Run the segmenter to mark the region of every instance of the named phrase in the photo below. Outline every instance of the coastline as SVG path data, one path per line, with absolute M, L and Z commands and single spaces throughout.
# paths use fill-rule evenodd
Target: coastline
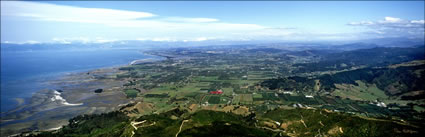
M 35 83 L 37 83 L 36 89 L 30 89 L 33 91 L 23 93 L 16 97 L 12 96 L 5 98 L 1 98 L 9 101 L 7 102 L 10 103 L 6 108 L 2 108 L 1 114 L 4 114 L 14 110 L 25 104 L 29 103 L 29 99 L 31 98 L 33 94 L 39 91 L 47 89 L 57 89 L 56 85 L 52 84 L 51 85 L 52 81 L 56 81 L 68 76 L 73 75 L 78 75 L 88 73 L 92 71 L 103 70 L 108 69 L 112 69 L 124 67 L 131 65 L 138 64 L 144 62 L 150 62 L 161 61 L 164 57 L 151 54 L 145 52 L 145 51 L 140 50 L 136 53 L 142 55 L 147 58 L 139 59 L 134 59 L 127 62 L 107 66 L 93 67 L 72 70 L 53 72 L 46 73 L 34 75 L 32 75 L 23 79 L 8 81 L 2 81 L 2 86 L 5 84 L 11 84 L 18 85 L 15 83 L 25 83 L 28 81 L 38 81 L 36 82 L 32 82 L 33 86 L 29 88 L 33 88 Z M 8 91 L 8 89 L 3 89 L 3 86 L 1 91 Z M 1 103 L 6 103 L 4 100 Z M 3 92 L 2 95 L 4 97 Z M 22 85 L 25 86 L 27 85 Z M 13 90 L 15 89 L 10 89 Z
M 139 54 L 147 55 L 147 58 L 134 60 L 128 63 L 92 69 L 78 70 L 63 72 L 56 77 L 45 82 L 56 89 L 50 89 L 37 91 L 29 98 L 27 103 L 23 98 L 15 99 L 19 105 L 17 107 L 6 112 L 2 112 L 1 127 L 2 136 L 7 134 L 9 135 L 34 130 L 52 130 L 67 124 L 67 122 L 62 122 L 74 117 L 83 114 L 97 114 L 104 113 L 116 110 L 121 106 L 131 101 L 122 91 L 125 80 L 118 80 L 114 76 L 122 72 L 119 68 L 142 63 L 160 61 L 165 60 L 160 56 L 150 55 L 143 53 Z M 93 90 L 98 88 L 104 89 L 104 92 L 98 94 L 93 92 Z M 42 122 L 42 126 L 34 126 L 34 124 Z M 49 119 L 53 116 L 56 119 Z M 61 122 L 54 122 L 56 121 L 63 121 Z

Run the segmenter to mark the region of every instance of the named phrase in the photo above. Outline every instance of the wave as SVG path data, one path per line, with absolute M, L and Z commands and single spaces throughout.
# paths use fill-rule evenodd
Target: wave
M 58 102 L 64 105 L 69 106 L 76 106 L 83 105 L 83 103 L 79 103 L 73 104 L 66 101 L 66 99 L 65 99 L 60 96 L 62 94 L 56 90 L 54 90 L 53 94 L 54 92 L 54 94 L 52 98 L 51 99 L 50 97 L 51 101 L 56 102 Z
M 131 65 L 135 65 L 145 63 L 154 62 L 159 60 L 160 59 L 150 58 L 146 58 L 144 59 L 140 59 L 131 61 L 130 64 Z
M 60 127 L 52 128 L 45 130 L 46 131 L 53 131 L 58 130 L 62 128 L 62 126 L 58 126 Z

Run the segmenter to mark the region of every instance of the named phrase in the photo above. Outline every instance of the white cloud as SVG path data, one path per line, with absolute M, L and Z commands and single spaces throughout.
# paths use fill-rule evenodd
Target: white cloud
M 185 42 L 198 42 L 210 40 L 214 40 L 218 38 L 212 37 L 197 37 L 199 38 L 190 39 L 186 39 L 182 41 Z
M 407 20 L 403 20 L 399 18 L 389 17 L 385 17 L 385 19 L 384 20 L 374 21 L 368 21 L 352 22 L 348 23 L 348 25 L 357 26 L 363 26 L 382 27 L 391 27 L 408 28 L 423 28 L 424 24 L 424 20 L 413 20 L 409 21 Z
M 374 35 L 378 37 L 404 37 L 419 38 L 423 38 L 423 37 L 425 33 L 424 20 L 404 20 L 400 18 L 390 17 L 385 17 L 384 20 L 374 21 L 368 21 L 354 22 L 348 23 L 348 25 L 355 26 L 365 27 L 369 29 L 367 33 L 367 35 Z
M 91 38 L 85 37 L 74 37 L 62 38 L 58 38 L 56 37 L 51 40 L 55 43 L 67 44 L 78 43 L 88 44 L 86 43 L 107 43 L 119 41 L 120 40 L 115 39 L 111 39 L 100 37 Z
M 413 20 L 411 21 L 410 22 L 410 23 L 419 24 L 425 24 L 425 21 L 423 20 Z
M 77 42 L 78 43 L 88 43 L 93 41 L 89 38 L 85 37 L 77 37 L 61 38 L 56 37 L 51 40 L 56 43 L 69 44 Z
M 209 39 L 205 37 L 198 37 L 200 38 L 196 38 L 195 41 L 204 41 Z
M 133 20 L 142 18 L 146 18 L 155 16 L 154 14 L 146 12 L 140 12 L 120 10 L 109 9 L 97 8 L 88 8 L 68 6 L 58 5 L 52 4 L 31 2 L 19 1 L 2 1 L 1 8 L 1 16 L 7 16 L 30 17 L 34 19 L 49 21 L 71 22 L 90 23 L 98 23 L 115 21 L 120 20 Z
M 10 44 L 20 44 L 18 45 L 27 44 L 38 44 L 43 43 L 38 41 L 33 40 L 29 40 L 27 41 L 18 42 L 14 41 L 3 41 L 3 43 Z
M 158 29 L 176 30 L 177 29 L 181 30 L 185 29 L 208 30 L 214 29 L 225 30 L 256 29 L 265 27 L 254 24 L 238 24 L 221 22 L 217 19 L 211 18 L 196 18 L 174 17 L 170 17 L 150 18 L 148 17 L 159 16 L 152 13 L 108 9 L 96 8 L 86 8 L 51 4 L 30 2 L 14 1 L 9 1 L 3 2 L 2 0 L 2 16 L 12 16 L 32 18 L 32 19 L 46 21 L 67 22 L 90 23 L 102 24 L 111 27 L 141 28 L 148 28 L 153 30 Z
M 52 41 L 67 43 L 75 41 L 75 37 L 85 36 L 96 37 L 95 33 L 102 32 L 99 36 L 118 35 L 114 32 L 127 33 L 123 35 L 132 35 L 133 38 L 150 36 L 150 40 L 159 41 L 188 40 L 192 40 L 201 37 L 206 37 L 225 36 L 231 33 L 237 32 L 240 33 L 255 31 L 260 31 L 268 27 L 255 24 L 231 23 L 225 22 L 218 19 L 205 17 L 190 18 L 184 17 L 169 17 L 162 15 L 155 15 L 154 13 L 130 11 L 108 9 L 96 8 L 88 8 L 41 3 L 20 1 L 2 1 L 2 9 L 1 16 L 13 17 L 17 17 L 23 20 L 31 19 L 39 22 L 36 23 L 51 22 L 60 22 L 92 24 L 101 24 L 96 26 L 97 29 L 92 31 L 88 28 L 82 31 L 90 32 L 89 33 L 73 36 L 66 35 L 66 37 L 72 37 L 64 40 L 54 40 Z M 93 42 L 96 40 L 79 40 L 86 43 L 88 41 Z M 69 26 L 72 27 L 79 27 L 79 25 Z M 112 32 L 105 35 L 105 32 Z M 150 17 L 157 16 L 154 18 Z
M 374 25 L 375 23 L 371 21 L 362 21 L 360 22 L 353 22 L 347 23 L 350 25 Z
M 52 40 L 57 43 L 66 44 L 70 44 L 73 42 L 63 39 L 57 38 L 53 38 Z
M 25 43 L 22 44 L 40 44 L 41 42 L 33 40 L 28 40 L 30 41 L 26 41 Z
M 169 37 L 147 37 L 143 38 L 137 38 L 134 40 L 143 41 L 148 41 L 165 42 L 178 42 L 176 41 L 183 42 L 196 42 L 210 40 L 214 40 L 218 38 L 214 37 L 199 37 L 188 39 L 181 38 Z
M 176 17 L 170 17 L 163 20 L 167 21 L 182 22 L 197 23 L 215 22 L 216 22 L 220 21 L 218 19 L 210 18 L 192 18 Z
M 174 38 L 163 37 L 161 38 L 153 38 L 150 40 L 157 42 L 171 42 L 178 41 Z
M 400 22 L 403 20 L 399 18 L 389 17 L 385 17 L 385 18 L 384 22 L 395 23 Z

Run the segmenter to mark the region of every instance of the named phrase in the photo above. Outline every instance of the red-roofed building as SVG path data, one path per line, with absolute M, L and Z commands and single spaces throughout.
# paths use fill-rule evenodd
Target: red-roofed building
M 224 92 L 221 90 L 216 90 L 218 91 L 214 91 L 208 92 L 211 94 L 222 94 Z

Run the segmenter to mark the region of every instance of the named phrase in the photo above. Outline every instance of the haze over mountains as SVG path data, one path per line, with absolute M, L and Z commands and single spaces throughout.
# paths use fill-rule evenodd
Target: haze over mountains
M 166 48 L 185 47 L 212 46 L 216 46 L 221 45 L 225 46 L 240 45 L 263 45 L 269 47 L 302 48 L 306 49 L 311 48 L 317 49 L 338 50 L 348 50 L 363 49 L 377 47 L 404 47 L 414 45 L 420 45 L 424 43 L 424 39 L 393 38 L 383 38 L 379 39 L 371 39 L 355 41 L 315 41 L 317 42 L 301 41 L 288 42 L 282 41 L 244 41 L 214 40 L 192 41 L 172 41 L 132 40 L 113 41 L 97 42 L 93 42 L 75 41 L 63 43 L 64 42 L 44 43 L 2 43 L 1 46 L 2 50 L 7 51 L 19 51 L 42 50 L 67 50 L 74 49 L 72 50 L 102 49 L 118 48 L 119 49 L 149 49 Z

